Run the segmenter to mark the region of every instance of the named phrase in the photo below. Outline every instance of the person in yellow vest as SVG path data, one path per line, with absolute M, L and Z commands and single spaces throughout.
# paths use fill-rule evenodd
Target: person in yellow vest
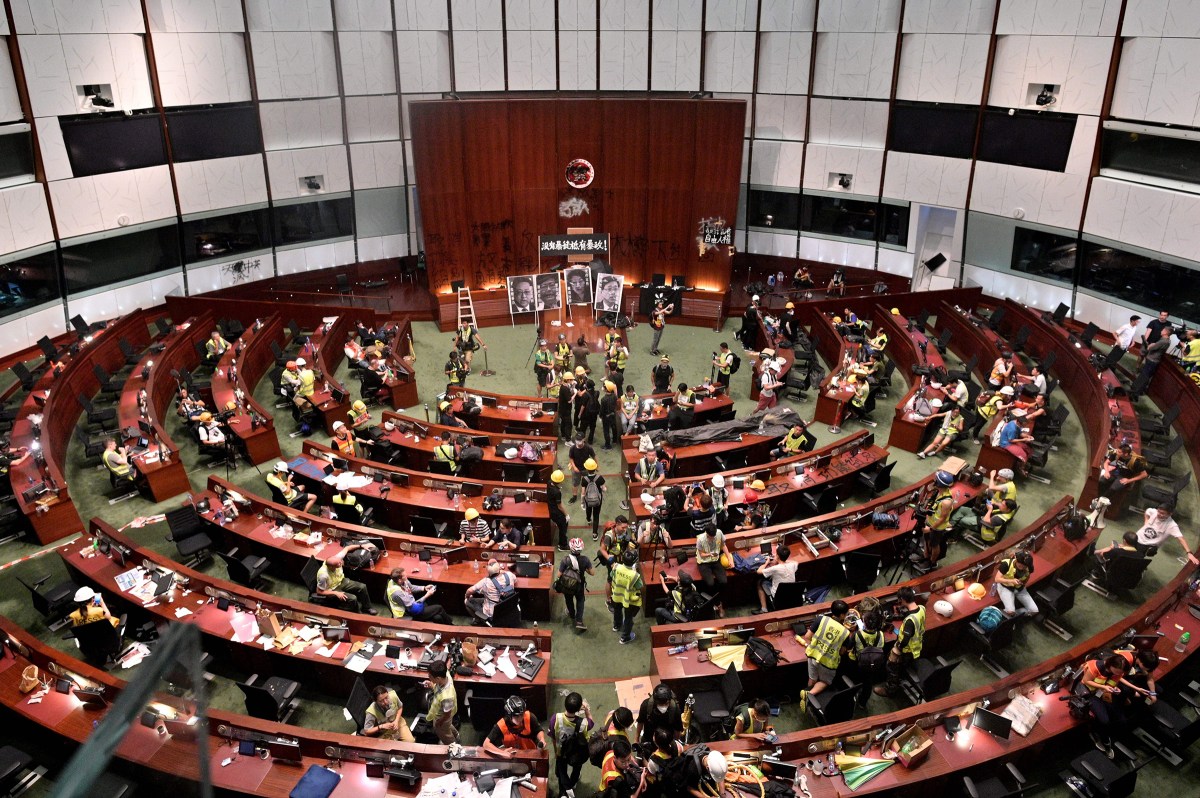
M 560 333 L 557 341 L 552 351 L 553 360 L 556 369 L 560 372 L 569 371 L 572 365 L 572 349 L 566 338 L 565 334 Z
M 865 346 L 867 356 L 876 355 L 882 355 L 888 344 L 889 340 L 886 330 L 880 329 L 878 334 L 868 340 Z
M 446 376 L 446 391 L 449 392 L 452 387 L 465 385 L 465 380 L 470 371 L 469 367 L 461 356 L 459 350 L 451 350 L 444 368 L 444 372 Z
M 340 454 L 344 457 L 356 457 L 358 453 L 357 451 L 355 438 L 350 429 L 345 423 L 339 420 L 334 422 L 332 426 L 334 433 L 331 442 Z
M 119 484 L 127 484 L 132 487 L 137 485 L 140 479 L 139 474 L 132 462 L 124 446 L 118 446 L 117 441 L 111 437 L 105 440 L 105 449 L 102 455 L 102 462 Z
M 1182 359 L 1184 367 L 1190 372 L 1200 369 L 1200 333 L 1194 329 L 1188 329 L 1186 333 L 1186 339 L 1182 345 Z
M 536 716 L 528 710 L 525 700 L 518 696 L 510 696 L 504 704 L 504 715 L 490 730 L 482 746 L 487 753 L 508 760 L 516 751 L 535 750 L 544 750 L 547 744 L 544 733 Z
M 408 617 L 418 621 L 449 625 L 454 624 L 451 616 L 441 605 L 429 603 L 429 599 L 436 593 L 437 585 L 433 584 L 421 586 L 413 585 L 408 579 L 404 568 L 396 568 L 391 571 L 385 590 L 385 597 L 393 618 L 401 618 Z
M 981 404 L 977 399 L 976 414 L 971 426 L 969 433 L 974 440 L 975 445 L 982 445 L 981 436 L 984 429 L 998 413 L 1002 413 L 1008 410 L 1012 403 L 1015 391 L 1011 386 L 1005 385 L 992 395 L 984 398 L 985 394 L 980 394 Z
M 311 403 L 311 398 L 315 392 L 316 375 L 313 369 L 308 367 L 307 361 L 303 358 L 296 358 L 296 362 L 300 384 L 296 395 Z
M 547 388 L 550 383 L 550 376 L 553 371 L 553 364 L 554 358 L 548 347 L 548 342 L 544 339 L 539 339 L 538 348 L 534 354 L 534 369 L 537 385 L 536 396 L 541 397 L 546 395 Z
M 638 568 L 638 554 L 635 548 L 627 548 L 621 556 L 621 561 L 612 570 L 610 582 L 612 601 L 613 625 L 620 633 L 619 644 L 628 644 L 637 638 L 632 629 L 634 621 L 642 606 L 643 579 Z
M 677 388 L 673 403 L 668 413 L 667 422 L 668 430 L 684 429 L 693 425 L 694 421 L 697 398 L 694 391 L 685 382 L 679 382 Z
M 295 361 L 287 361 L 285 367 L 280 376 L 280 393 L 286 397 L 291 398 L 294 402 L 298 393 L 301 383 L 299 375 L 299 367 Z
M 923 541 L 925 558 L 934 564 L 944 555 L 945 537 L 952 524 L 952 517 L 955 507 L 955 501 L 953 492 L 954 476 L 948 472 L 940 469 L 934 475 L 933 495 L 925 505 L 926 521 Z
M 910 586 L 904 586 L 898 592 L 898 598 L 906 613 L 895 641 L 889 653 L 887 665 L 887 678 L 886 682 L 873 688 L 874 695 L 891 696 L 900 688 L 900 676 L 908 665 L 920 657 L 926 625 L 926 611 L 924 606 L 918 604 L 916 591 Z
M 275 465 L 274 470 L 265 477 L 267 483 L 277 489 L 288 506 L 297 509 L 303 508 L 304 513 L 310 512 L 317 499 L 315 494 L 303 492 L 295 486 L 292 476 L 289 472 L 288 465 L 285 461 L 278 461 Z
M 219 330 L 213 330 L 205 344 L 206 355 L 208 360 L 212 363 L 216 363 L 225 352 L 230 348 L 231 344 L 224 338 Z
M 765 741 L 769 732 L 774 731 L 774 727 L 770 725 L 770 705 L 761 698 L 743 706 L 735 715 L 734 725 L 730 739 L 751 739 L 761 741 Z
M 564 711 L 554 714 L 550 724 L 551 740 L 554 750 L 556 763 L 555 768 L 559 788 L 558 795 L 563 796 L 578 785 L 581 768 L 587 761 L 587 744 L 595 724 L 589 705 L 578 692 L 570 692 L 564 699 Z M 576 757 L 572 759 L 569 755 L 568 746 L 569 742 L 576 750 Z M 582 742 L 582 749 L 578 747 L 577 742 Z
M 617 371 L 623 374 L 626 368 L 628 359 L 630 354 L 628 349 L 620 335 L 614 335 L 612 343 L 609 347 L 608 354 L 608 359 L 615 361 Z
M 365 403 L 361 400 L 355 400 L 352 404 L 347 414 L 347 421 L 351 429 L 356 432 L 364 432 L 368 429 L 374 426 L 372 418 Z
M 633 434 L 636 430 L 639 419 L 640 399 L 633 385 L 626 385 L 624 395 L 621 399 L 618 411 L 618 422 L 624 435 Z
M 780 441 L 780 446 L 771 451 L 771 456 L 777 459 L 796 455 L 811 449 L 809 445 L 810 439 L 807 433 L 807 425 L 802 421 L 798 420 Z
M 452 473 L 457 473 L 459 469 L 458 458 L 461 450 L 460 445 L 456 437 L 452 438 L 447 438 L 434 447 L 434 460 L 438 462 L 443 462 L 448 464 Z
M 361 735 L 368 737 L 405 742 L 415 742 L 413 735 L 402 714 L 403 705 L 394 689 L 379 685 L 373 691 L 373 700 L 366 710 Z
M 73 627 L 77 627 L 101 620 L 107 620 L 115 627 L 119 624 L 119 620 L 111 614 L 102 596 L 94 591 L 91 587 L 86 586 L 78 588 L 72 599 L 77 608 L 68 615 L 68 619 Z
M 473 359 L 473 352 L 481 348 L 486 349 L 487 345 L 483 341 L 476 327 L 468 323 L 463 323 L 458 326 L 454 342 L 456 349 L 462 353 L 462 358 L 469 369 Z
M 355 474 L 346 470 L 337 476 L 334 486 L 335 492 L 331 498 L 331 502 L 336 516 L 342 520 L 346 520 L 340 512 L 340 508 L 353 508 L 346 514 L 355 519 L 351 523 L 359 523 L 364 513 L 363 507 L 358 501 L 356 496 L 350 492 Z
M 562 387 L 562 372 L 556 367 L 552 367 L 546 376 L 547 383 L 546 386 L 546 394 L 547 398 L 557 401 L 560 395 Z
M 636 795 L 640 788 L 640 779 L 637 775 L 637 762 L 633 755 L 633 748 L 629 741 L 622 739 L 616 739 L 611 744 L 610 748 L 603 757 L 600 769 L 599 791 L 602 795 L 612 787 L 619 787 L 623 781 L 627 782 L 623 794 Z
M 347 546 L 326 559 L 317 572 L 315 593 L 320 596 L 333 599 L 340 603 L 342 609 L 374 615 L 379 614 L 371 605 L 370 597 L 364 584 L 350 579 L 344 574 L 343 568 L 346 555 L 358 549 L 373 550 L 374 546 L 368 543 L 357 543 Z
M 845 622 L 850 608 L 845 601 L 838 599 L 831 602 L 829 614 L 818 617 L 807 632 L 797 640 L 805 646 L 808 669 L 808 688 L 800 692 L 799 702 L 801 714 L 806 711 L 808 696 L 822 693 L 835 679 L 842 655 L 851 644 L 850 630 Z
M 1016 604 L 1020 603 L 1022 612 L 1035 617 L 1039 611 L 1038 606 L 1029 593 L 1026 586 L 1034 570 L 1033 556 L 1029 551 L 1019 550 L 1010 558 L 1001 560 L 997 563 L 995 581 L 1005 616 L 1014 617 L 1017 613 Z
M 939 454 L 964 432 L 965 423 L 960 406 L 955 404 L 950 406 L 948 410 L 933 413 L 929 418 L 942 417 L 942 422 L 933 440 L 921 451 L 917 453 L 917 457 L 922 460 L 929 456 Z M 939 402 L 935 398 L 932 402 Z
M 727 393 L 729 392 L 733 355 L 727 342 L 722 342 L 719 348 L 719 352 L 715 353 L 712 361 L 716 382 L 724 387 Z
M 448 673 L 446 662 L 438 659 L 429 666 L 429 678 L 421 684 L 426 689 L 432 691 L 426 718 L 432 725 L 434 733 L 443 745 L 448 745 L 458 740 L 458 731 L 453 724 L 453 719 L 457 711 L 457 696 L 454 684 Z

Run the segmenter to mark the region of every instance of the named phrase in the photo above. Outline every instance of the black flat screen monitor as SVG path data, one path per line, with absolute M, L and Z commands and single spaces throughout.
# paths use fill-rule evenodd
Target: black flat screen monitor
M 1060 303 L 1052 315 L 1053 320 L 1055 324 L 1060 324 L 1063 322 L 1070 310 L 1070 306 L 1064 303 Z
M 1129 639 L 1128 643 L 1136 649 L 1150 651 L 1154 650 L 1163 636 L 1155 634 L 1146 634 L 1144 635 L 1135 635 Z
M 349 470 L 349 461 L 341 457 L 333 456 L 331 459 L 331 463 L 333 467 L 340 471 L 345 471 Z
M 1098 326 L 1092 322 L 1088 322 L 1088 323 L 1080 334 L 1080 340 L 1083 345 L 1090 348 L 1092 344 L 1094 337 L 1098 334 L 1099 330 Z
M 754 634 L 754 628 L 736 628 L 734 629 L 726 630 L 726 644 L 731 645 L 744 645 Z
M 1012 721 L 1007 718 L 978 706 L 974 712 L 972 718 L 972 727 L 978 728 L 988 732 L 999 739 L 1008 739 L 1011 731 Z

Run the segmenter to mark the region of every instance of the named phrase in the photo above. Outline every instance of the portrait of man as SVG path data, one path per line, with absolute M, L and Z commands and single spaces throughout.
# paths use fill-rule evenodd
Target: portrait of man
M 535 303 L 534 284 L 532 276 L 507 277 L 507 283 L 509 295 L 510 309 L 513 314 L 536 311 Z
M 565 275 L 567 287 L 567 303 L 573 305 L 579 304 L 591 306 L 593 298 L 592 294 L 591 269 L 586 268 L 574 268 L 566 270 Z
M 536 298 L 538 310 L 558 310 L 561 306 L 560 276 L 556 271 L 555 273 L 539 275 L 535 278 L 536 284 Z
M 615 312 L 619 310 L 621 298 L 623 279 L 621 275 L 604 274 L 599 276 L 597 286 L 597 291 L 595 299 L 595 308 L 603 312 Z

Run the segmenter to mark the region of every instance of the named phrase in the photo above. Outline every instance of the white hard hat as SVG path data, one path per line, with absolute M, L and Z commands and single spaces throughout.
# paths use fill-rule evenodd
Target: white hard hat
M 752 301 L 757 303 L 760 299 L 759 295 L 756 294 L 752 296 Z
M 711 750 L 707 756 L 707 765 L 710 776 L 717 782 L 722 782 L 725 780 L 728 768 L 726 759 L 721 752 Z
M 306 365 L 306 361 L 303 357 L 298 357 L 295 361 L 297 365 L 298 366 L 302 366 Z
M 934 603 L 934 611 L 945 617 L 950 617 L 953 612 L 953 605 L 949 602 L 945 600 L 939 600 Z
M 713 487 L 720 488 L 724 488 L 725 482 L 723 475 L 718 474 L 712 477 L 711 484 L 712 482 Z
M 504 457 L 511 460 L 516 458 L 518 454 L 518 450 L 514 447 L 510 447 L 504 451 Z
M 96 595 L 95 591 L 90 586 L 85 586 L 78 588 L 74 595 L 74 601 L 77 603 L 87 602 L 92 600 Z
M 346 471 L 338 475 L 335 485 L 335 489 L 340 492 L 350 490 L 353 481 L 354 475 L 352 472 Z

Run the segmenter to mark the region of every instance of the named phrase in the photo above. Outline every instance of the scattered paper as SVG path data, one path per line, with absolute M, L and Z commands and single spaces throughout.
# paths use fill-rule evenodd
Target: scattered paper
M 351 657 L 345 664 L 345 667 L 353 672 L 361 674 L 365 671 L 370 662 L 368 658 L 355 655 Z
M 184 607 L 178 607 L 175 612 L 175 616 L 178 618 L 182 618 L 193 614 L 192 611 Z
M 296 634 L 304 641 L 311 641 L 322 634 L 319 628 L 311 626 L 304 626 Z
M 332 658 L 335 650 L 336 646 L 327 646 L 316 650 L 316 655 L 326 658 Z

